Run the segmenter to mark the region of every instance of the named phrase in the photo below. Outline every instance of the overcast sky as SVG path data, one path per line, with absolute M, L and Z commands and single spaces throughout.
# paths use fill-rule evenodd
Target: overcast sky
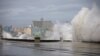
M 71 21 L 73 18 L 79 11 L 82 7 L 86 7 L 91 8 L 94 2 L 95 3 L 98 5 L 99 5 L 99 2 L 100 0 L 0 0 L 0 24 L 7 25 L 23 26 L 32 24 L 32 21 L 35 20 L 40 20 L 40 18 L 45 18 L 43 19 L 48 20 L 57 21 L 55 20 L 60 21 Z

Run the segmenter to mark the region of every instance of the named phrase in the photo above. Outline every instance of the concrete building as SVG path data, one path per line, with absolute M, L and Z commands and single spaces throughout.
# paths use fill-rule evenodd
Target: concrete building
M 52 30 L 53 24 L 51 21 L 44 21 L 42 18 L 41 21 L 33 21 L 33 26 L 36 27 L 49 30 Z
M 46 38 L 45 37 L 46 30 L 47 31 L 52 31 L 53 25 L 54 24 L 50 21 L 46 21 L 42 19 L 39 21 L 33 21 L 32 32 L 33 35 L 35 35 L 36 33 L 40 33 L 38 34 L 41 38 L 42 39 Z

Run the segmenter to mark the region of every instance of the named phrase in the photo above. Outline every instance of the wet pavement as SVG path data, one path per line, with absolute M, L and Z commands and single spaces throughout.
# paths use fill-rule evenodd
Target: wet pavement
M 37 44 L 37 45 L 32 42 L 20 42 L 16 41 L 18 42 L 14 41 L 0 41 L 0 56 L 100 56 L 100 43 L 86 43 L 72 42 L 62 42 L 64 43 L 60 42 L 43 42 L 39 44 Z

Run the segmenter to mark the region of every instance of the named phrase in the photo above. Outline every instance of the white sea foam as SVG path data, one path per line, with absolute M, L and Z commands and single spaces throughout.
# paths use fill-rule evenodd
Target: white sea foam
M 100 41 L 100 12 L 99 8 L 95 5 L 95 7 L 94 5 L 92 9 L 84 8 L 82 8 L 80 12 L 76 15 L 72 21 L 73 29 L 73 36 L 74 40 L 79 41 L 91 41 L 96 42 Z

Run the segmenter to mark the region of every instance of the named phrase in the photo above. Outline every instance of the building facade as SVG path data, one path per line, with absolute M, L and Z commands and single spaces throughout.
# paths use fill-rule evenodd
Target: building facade
M 54 24 L 50 21 L 45 21 L 42 19 L 39 21 L 33 21 L 32 32 L 33 37 L 35 35 L 39 35 L 42 40 L 43 38 L 44 40 L 45 36 L 46 31 L 52 31 L 53 25 Z

